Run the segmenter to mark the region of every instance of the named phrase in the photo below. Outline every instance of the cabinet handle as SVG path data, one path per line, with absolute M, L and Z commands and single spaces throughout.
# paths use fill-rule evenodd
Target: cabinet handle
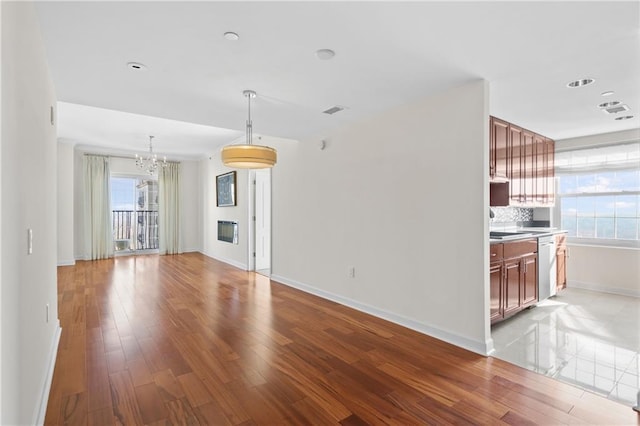
M 493 257 L 497 255 L 497 253 L 492 253 L 491 256 Z

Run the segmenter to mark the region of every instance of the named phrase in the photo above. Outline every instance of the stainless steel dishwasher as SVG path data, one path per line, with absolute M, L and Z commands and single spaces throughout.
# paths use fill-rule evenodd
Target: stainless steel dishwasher
M 541 301 L 556 294 L 556 285 L 557 281 L 556 270 L 556 248 L 555 237 L 554 235 L 538 237 L 538 299 Z

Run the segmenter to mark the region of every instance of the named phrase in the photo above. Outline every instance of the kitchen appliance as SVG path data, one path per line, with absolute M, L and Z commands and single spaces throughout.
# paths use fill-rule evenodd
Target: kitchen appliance
M 549 236 L 542 236 L 538 237 L 538 300 L 541 301 L 556 294 L 556 286 L 557 282 L 556 269 L 556 246 L 554 234 Z

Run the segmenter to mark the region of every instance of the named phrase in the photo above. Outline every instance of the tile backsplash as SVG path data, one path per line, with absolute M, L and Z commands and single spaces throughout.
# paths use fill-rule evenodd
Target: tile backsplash
M 495 224 L 511 222 L 529 222 L 533 221 L 533 208 L 507 207 L 491 207 L 495 215 L 493 219 L 489 219 L 491 224 Z

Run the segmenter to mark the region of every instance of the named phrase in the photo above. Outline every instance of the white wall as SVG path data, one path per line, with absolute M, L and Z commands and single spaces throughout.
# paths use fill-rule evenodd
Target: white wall
M 57 149 L 57 265 L 71 265 L 75 264 L 74 248 L 74 193 L 73 189 L 74 175 L 74 148 L 72 144 L 59 142 Z
M 57 245 L 56 168 L 57 148 L 55 127 L 50 123 L 50 107 L 56 103 L 54 89 L 45 59 L 44 48 L 32 3 L 20 2 L 2 2 L 2 132 L 1 157 L 2 239 L 2 306 L 1 310 L 2 346 L 2 411 L 0 415 L 0 424 L 34 424 L 42 421 L 59 335 L 56 281 Z M 27 255 L 27 228 L 33 229 L 33 254 Z M 46 304 L 50 305 L 50 321 L 46 320 Z
M 584 288 L 593 290 L 640 297 L 640 250 L 635 248 L 624 248 L 569 244 L 569 256 L 567 266 L 567 286 L 572 287 Z M 624 131 L 556 141 L 556 150 L 563 150 L 613 144 L 640 140 L 640 129 Z
M 183 251 L 201 251 L 202 243 L 200 235 L 201 210 L 199 197 L 200 189 L 200 162 L 193 160 L 181 160 L 181 184 L 183 213 L 181 223 L 181 234 Z M 74 154 L 74 177 L 73 181 L 74 195 L 74 252 L 75 259 L 88 259 L 87 243 L 85 235 L 83 218 L 84 212 L 84 193 L 83 158 L 86 153 L 93 153 L 90 149 L 83 147 L 76 147 Z M 137 177 L 147 177 L 148 175 L 137 168 L 134 159 L 122 158 L 114 156 L 110 161 L 110 170 L 112 174 L 117 175 Z
M 200 161 L 200 192 L 202 216 L 201 221 L 202 239 L 203 237 L 202 251 L 205 255 L 225 262 L 245 270 L 248 268 L 248 228 L 249 224 L 248 207 L 248 170 L 237 170 L 237 206 L 216 207 L 216 176 L 233 170 L 224 166 L 221 161 L 219 150 Z M 233 244 L 217 240 L 217 220 L 238 221 L 238 244 Z
M 488 319 L 488 142 L 488 83 L 477 81 L 390 111 L 327 136 L 327 148 L 321 152 L 317 140 L 278 144 L 279 160 L 273 171 L 273 239 L 272 264 L 273 279 L 310 291 L 405 325 L 481 353 L 492 349 Z M 347 270 L 355 266 L 355 278 L 349 278 Z
M 582 245 L 573 245 L 568 246 L 569 254 L 567 262 L 567 272 L 568 286 L 631 296 L 640 297 L 640 250 L 636 249 Z

